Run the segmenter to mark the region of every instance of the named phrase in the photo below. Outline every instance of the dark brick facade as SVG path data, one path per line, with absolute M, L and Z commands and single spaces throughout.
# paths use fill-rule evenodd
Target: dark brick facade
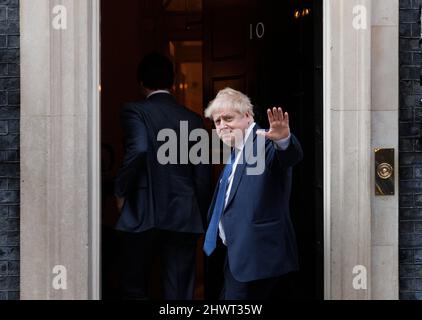
M 19 39 L 19 0 L 0 0 L 0 300 L 12 300 L 19 299 L 19 197 L 20 192 L 19 165 L 20 90 Z
M 400 299 L 422 300 L 422 86 L 420 81 L 422 66 L 422 47 L 419 42 L 421 32 L 420 19 L 420 6 L 422 6 L 422 0 L 400 0 L 400 106 L 400 217 Z

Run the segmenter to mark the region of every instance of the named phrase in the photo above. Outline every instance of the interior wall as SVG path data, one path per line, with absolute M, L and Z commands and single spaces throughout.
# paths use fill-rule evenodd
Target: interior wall
M 102 210 L 103 224 L 112 226 L 115 222 L 117 212 L 112 194 L 113 190 L 113 179 L 121 162 L 123 151 L 122 131 L 120 125 L 120 110 L 124 103 L 136 101 L 140 99 L 140 91 L 136 79 L 136 71 L 142 52 L 146 50 L 149 41 L 141 41 L 141 1 L 133 0 L 126 0 L 123 6 L 111 1 L 102 1 L 101 6 L 102 21 L 107 21 L 101 25 L 101 62 L 102 66 L 101 83 L 101 110 L 102 160 L 103 212 Z

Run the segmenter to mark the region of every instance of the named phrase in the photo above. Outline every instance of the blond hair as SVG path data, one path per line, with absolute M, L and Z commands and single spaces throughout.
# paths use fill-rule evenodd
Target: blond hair
M 253 106 L 250 100 L 246 95 L 239 91 L 235 90 L 231 88 L 225 88 L 219 92 L 214 100 L 210 102 L 209 106 L 205 111 L 205 117 L 211 119 L 214 112 L 222 109 L 228 107 L 241 114 L 244 115 L 248 112 L 254 118 Z

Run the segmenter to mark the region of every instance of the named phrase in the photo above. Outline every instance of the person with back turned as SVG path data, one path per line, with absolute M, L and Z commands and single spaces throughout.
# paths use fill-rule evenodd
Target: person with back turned
M 126 104 L 121 111 L 121 120 L 124 133 L 125 145 L 124 160 L 116 178 L 115 193 L 121 213 L 115 229 L 121 232 L 123 269 L 121 273 L 120 286 L 123 299 L 150 299 L 148 279 L 154 256 L 159 254 L 164 295 L 165 300 L 179 300 L 192 299 L 194 294 L 196 254 L 197 240 L 204 230 L 204 220 L 207 204 L 206 196 L 209 192 L 209 169 L 207 165 L 177 164 L 161 164 L 156 154 L 163 142 L 159 142 L 157 138 L 160 131 L 170 129 L 179 134 L 182 122 L 187 123 L 189 131 L 203 127 L 202 118 L 178 103 L 170 93 L 174 80 L 174 71 L 172 62 L 160 54 L 152 53 L 144 58 L 138 67 L 138 80 L 147 98 L 144 102 Z M 176 145 L 180 145 L 180 135 Z

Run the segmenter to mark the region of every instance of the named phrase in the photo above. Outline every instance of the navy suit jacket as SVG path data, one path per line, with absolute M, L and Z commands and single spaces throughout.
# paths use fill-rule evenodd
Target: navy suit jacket
M 303 153 L 300 143 L 292 133 L 290 144 L 287 150 L 283 151 L 276 149 L 273 142 L 267 139 L 265 141 L 265 149 L 258 150 L 256 130 L 260 129 L 256 125 L 248 140 L 253 138 L 253 148 L 249 148 L 249 155 L 246 147 L 243 152 L 245 161 L 237 165 L 229 198 L 222 217 L 222 222 L 225 233 L 228 252 L 229 267 L 235 279 L 241 282 L 246 282 L 275 277 L 298 270 L 298 260 L 295 234 L 290 216 L 289 203 L 292 180 L 292 167 L 303 159 Z M 253 168 L 257 164 L 250 164 L 251 156 L 256 156 L 258 152 L 265 153 L 265 171 L 260 175 L 248 175 L 248 167 Z M 208 221 L 210 221 L 216 199 L 215 193 L 208 214 Z
M 121 216 L 116 225 L 117 230 L 136 233 L 145 231 L 154 228 L 165 230 L 190 233 L 203 233 L 206 213 L 208 206 L 210 175 L 210 168 L 206 165 L 179 164 L 161 165 L 157 159 L 157 151 L 166 142 L 158 142 L 157 135 L 163 129 L 173 129 L 177 134 L 177 149 L 179 157 L 180 138 L 180 121 L 188 121 L 189 131 L 203 127 L 203 122 L 200 116 L 178 104 L 171 95 L 164 93 L 156 93 L 143 102 L 127 104 L 122 109 L 121 118 L 123 129 L 125 133 L 125 149 L 124 160 L 115 181 L 115 195 L 126 199 L 122 211 Z

